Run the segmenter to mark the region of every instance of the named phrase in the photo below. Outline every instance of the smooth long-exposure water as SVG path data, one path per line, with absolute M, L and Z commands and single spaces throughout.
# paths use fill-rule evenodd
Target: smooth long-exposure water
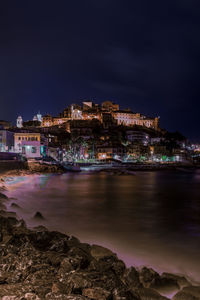
M 191 172 L 171 172 L 167 171 L 157 172 L 137 172 L 133 175 L 112 175 L 104 173 L 80 173 L 76 174 L 70 173 L 62 175 L 37 175 L 16 178 L 9 183 L 8 196 L 18 198 L 12 201 L 20 205 L 22 209 L 16 209 L 19 216 L 23 217 L 29 226 L 35 226 L 40 223 L 51 229 L 74 235 L 86 242 L 100 244 L 110 248 L 129 265 L 139 266 L 143 265 L 150 266 L 160 272 L 165 271 L 186 274 L 195 280 L 200 282 L 200 180 L 200 172 L 196 170 Z M 36 211 L 40 211 L 46 220 L 40 222 L 34 221 L 33 216 Z

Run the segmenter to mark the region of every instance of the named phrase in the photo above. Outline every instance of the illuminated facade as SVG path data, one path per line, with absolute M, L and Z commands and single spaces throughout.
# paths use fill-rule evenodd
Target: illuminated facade
M 134 113 L 130 111 L 120 110 L 121 111 L 116 111 L 112 113 L 113 117 L 117 120 L 117 124 L 119 125 L 130 126 L 138 125 L 139 126 L 144 126 L 149 128 L 153 128 L 156 130 L 158 130 L 159 124 L 159 119 L 158 117 L 154 118 L 149 118 L 138 113 Z
M 13 151 L 14 145 L 14 136 L 13 132 L 7 131 L 9 130 L 0 130 L 0 152 L 4 152 Z
M 16 153 L 20 153 L 28 158 L 34 158 L 41 157 L 44 152 L 44 147 L 46 146 L 45 144 L 41 142 L 41 134 L 39 133 L 26 133 L 20 132 L 22 133 L 15 133 L 14 136 L 14 149 Z
M 38 114 L 33 117 L 33 121 L 43 122 L 42 121 L 42 116 L 39 111 Z
M 129 109 L 123 110 L 119 110 L 119 105 L 110 101 L 106 101 L 102 102 L 101 106 L 90 101 L 85 101 L 82 106 L 77 104 L 73 104 L 63 110 L 58 117 L 52 117 L 51 115 L 47 115 L 42 118 L 42 127 L 46 127 L 57 126 L 61 125 L 71 120 L 90 120 L 97 119 L 104 125 L 105 114 L 110 116 L 111 123 L 117 125 L 132 126 L 136 125 L 154 129 L 157 130 L 159 129 L 159 117 L 154 118 L 150 118 L 143 115 L 139 113 L 134 113 Z
M 50 115 L 46 115 L 42 118 L 42 122 L 41 126 L 44 127 L 58 126 L 63 124 L 67 122 L 67 121 L 71 119 L 72 118 L 60 117 L 54 117 Z
M 102 110 L 109 111 L 114 111 L 119 110 L 119 105 L 110 101 L 104 101 L 103 103 L 102 101 L 101 108 Z
M 23 126 L 23 120 L 21 116 L 18 116 L 16 123 L 16 125 L 18 128 L 22 128 Z

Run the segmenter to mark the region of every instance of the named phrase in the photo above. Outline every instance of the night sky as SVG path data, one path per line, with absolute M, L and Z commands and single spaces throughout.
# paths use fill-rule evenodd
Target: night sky
M 0 119 L 10 120 L 14 123 L 17 116 L 21 114 L 25 120 L 30 119 L 40 110 L 42 114 L 50 113 L 56 115 L 71 103 L 92 100 L 98 103 L 104 100 L 111 100 L 118 103 L 124 108 L 129 107 L 135 112 L 139 112 L 149 115 L 159 115 L 161 119 L 161 126 L 172 131 L 178 130 L 190 138 L 200 140 L 199 112 L 200 80 L 200 0 L 120 0 L 81 0 L 49 1 L 41 0 L 11 1 L 1 1 L 0 11 Z

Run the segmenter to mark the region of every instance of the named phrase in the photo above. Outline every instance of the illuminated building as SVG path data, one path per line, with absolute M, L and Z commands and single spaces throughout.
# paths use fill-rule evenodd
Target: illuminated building
M 46 145 L 46 143 L 44 139 L 42 138 L 40 133 L 26 133 L 20 132 L 22 133 L 14 133 L 14 149 L 16 153 L 20 153 L 28 158 L 33 158 L 40 157 L 44 154 Z
M 54 117 L 50 115 L 45 115 L 44 117 L 43 115 L 42 121 L 42 125 L 40 126 L 45 127 L 58 126 L 63 124 L 67 122 L 69 119 L 70 118 L 60 117 Z
M 120 111 L 114 111 L 112 114 L 114 118 L 115 119 L 117 120 L 117 124 L 119 125 L 130 126 L 138 125 L 139 126 L 144 126 L 149 128 L 153 128 L 156 130 L 158 129 L 159 125 L 159 119 L 158 117 L 154 118 L 149 118 L 140 114 L 141 113 L 134 113 L 130 111 L 122 110 L 118 110 Z
M 33 121 L 37 121 L 42 122 L 42 116 L 39 111 L 38 114 L 33 117 Z
M 18 116 L 16 123 L 16 125 L 18 128 L 22 128 L 23 126 L 23 120 L 21 116 Z
M 135 142 L 140 143 L 144 145 L 148 145 L 150 143 L 150 139 L 149 135 L 145 132 L 141 131 L 127 130 L 126 133 L 126 137 L 128 141 L 132 143 Z
M 102 110 L 111 111 L 109 112 L 119 110 L 119 105 L 114 103 L 110 101 L 104 101 L 103 103 L 102 101 L 101 108 Z
M 14 136 L 13 132 L 12 132 L 5 130 L 0 130 L 0 152 L 2 152 L 13 151 L 14 143 Z
M 136 125 L 154 129 L 157 130 L 159 129 L 159 117 L 154 118 L 150 118 L 143 115 L 139 113 L 134 113 L 129 109 L 119 110 L 119 105 L 110 101 L 106 101 L 102 102 L 101 106 L 90 101 L 84 101 L 81 106 L 77 104 L 73 104 L 68 107 L 64 109 L 62 113 L 60 113 L 58 117 L 54 117 L 50 115 L 47 115 L 42 118 L 42 127 L 58 126 L 68 121 L 75 120 L 89 120 L 98 119 L 102 123 L 105 128 L 108 128 L 114 125 L 132 126 Z

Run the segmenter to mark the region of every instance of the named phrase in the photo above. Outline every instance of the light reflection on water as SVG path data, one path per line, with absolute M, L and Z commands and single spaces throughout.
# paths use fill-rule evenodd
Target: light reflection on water
M 29 176 L 19 180 L 20 184 L 10 182 L 9 196 L 18 198 L 17 202 L 23 209 L 16 212 L 25 219 L 30 226 L 39 225 L 32 218 L 35 212 L 40 211 L 46 219 L 41 223 L 53 230 L 57 230 L 77 236 L 83 241 L 104 245 L 114 250 L 120 257 L 124 259 L 127 265 L 148 265 L 159 271 L 166 271 L 187 274 L 200 282 L 199 248 L 200 244 L 200 191 L 199 187 L 200 177 L 199 171 L 189 172 L 169 172 L 137 172 L 135 176 L 125 175 L 120 176 L 103 173 L 93 174 L 76 174 Z

